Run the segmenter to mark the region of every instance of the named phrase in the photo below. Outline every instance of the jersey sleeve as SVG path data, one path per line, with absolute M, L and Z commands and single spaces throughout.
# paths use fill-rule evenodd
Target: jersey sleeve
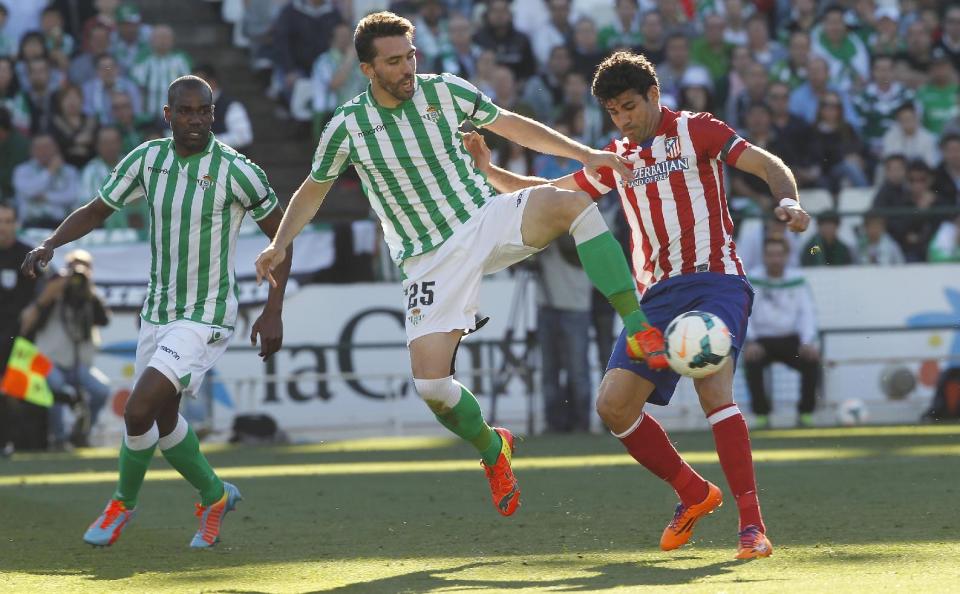
M 323 130 L 314 156 L 311 171 L 311 179 L 316 182 L 321 183 L 336 179 L 347 168 L 349 155 L 349 133 L 343 113 L 339 108 Z
M 461 78 L 451 74 L 442 74 L 443 78 L 453 98 L 458 115 L 458 120 L 461 124 L 466 120 L 478 127 L 484 127 L 494 122 L 500 114 L 499 107 L 487 96 L 474 85 Z
M 279 204 L 274 191 L 268 181 L 266 175 L 260 167 L 246 158 L 239 158 L 233 162 L 230 173 L 229 188 L 232 195 L 236 198 L 246 211 L 250 212 L 253 219 L 258 221 L 264 218 Z
M 586 192 L 595 200 L 597 200 L 616 187 L 616 182 L 612 168 L 608 167 L 601 167 L 595 171 L 587 168 L 584 168 L 574 174 L 574 179 L 580 189 Z M 611 152 L 616 152 L 616 148 L 613 142 L 612 142 L 602 149 Z
M 700 157 L 719 160 L 729 165 L 734 166 L 742 153 L 752 145 L 737 134 L 730 126 L 708 113 L 698 113 L 689 120 L 689 131 Z
M 142 178 L 143 160 L 146 153 L 145 145 L 141 145 L 123 158 L 113 169 L 101 185 L 97 194 L 102 201 L 115 210 L 120 210 L 127 204 L 144 197 L 145 191 Z

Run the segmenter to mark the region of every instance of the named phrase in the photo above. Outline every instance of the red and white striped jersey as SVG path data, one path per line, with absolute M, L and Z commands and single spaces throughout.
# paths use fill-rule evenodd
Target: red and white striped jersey
M 584 169 L 574 175 L 578 186 L 596 199 L 616 187 L 621 198 L 624 214 L 630 227 L 632 263 L 638 288 L 642 292 L 657 282 L 682 274 L 707 271 L 743 275 L 744 271 L 733 241 L 733 225 L 726 200 L 721 162 L 733 165 L 750 144 L 739 136 L 726 124 L 707 113 L 677 112 L 661 107 L 662 122 L 654 137 L 641 145 L 631 143 L 628 139 L 614 140 L 605 148 L 630 160 L 634 174 L 630 180 L 609 168 L 602 168 L 596 172 Z

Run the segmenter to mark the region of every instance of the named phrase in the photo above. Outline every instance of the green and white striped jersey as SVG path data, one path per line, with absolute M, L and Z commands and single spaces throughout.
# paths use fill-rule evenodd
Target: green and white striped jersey
M 862 127 L 861 134 L 864 140 L 871 145 L 871 148 L 879 152 L 879 146 L 885 133 L 893 122 L 895 113 L 903 104 L 915 102 L 915 92 L 896 81 L 887 91 L 880 90 L 876 83 L 869 83 L 861 93 L 852 96 L 853 106 L 862 120 Z
M 168 86 L 177 78 L 190 74 L 192 70 L 191 61 L 187 54 L 179 51 L 174 51 L 162 56 L 150 53 L 143 56 L 132 68 L 131 77 L 144 91 L 144 113 L 152 118 L 162 118 L 162 108 L 167 102 Z
M 393 259 L 398 263 L 409 257 L 430 251 L 440 245 L 497 193 L 478 170 L 463 145 L 459 128 L 466 120 L 480 127 L 492 123 L 499 115 L 498 107 L 472 84 L 452 74 L 416 75 L 417 88 L 412 98 L 393 109 L 377 105 L 370 89 L 338 108 L 322 133 L 314 159 L 311 175 L 315 182 L 334 180 L 351 163 L 361 178 L 364 191 L 379 218 Z
M 176 155 L 172 138 L 146 141 L 120 161 L 100 188 L 98 195 L 107 205 L 117 210 L 142 197 L 148 204 L 151 251 L 150 281 L 141 317 L 156 325 L 184 319 L 210 325 L 233 327 L 237 311 L 237 290 L 234 275 L 234 255 L 238 232 L 245 212 L 250 211 L 255 220 L 261 220 L 277 206 L 277 198 L 261 168 L 228 146 L 221 143 L 212 135 L 204 151 L 185 158 Z

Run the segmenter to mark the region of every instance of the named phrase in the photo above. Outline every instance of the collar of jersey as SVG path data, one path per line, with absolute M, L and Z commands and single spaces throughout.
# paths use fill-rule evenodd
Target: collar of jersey
M 668 126 L 676 120 L 679 114 L 671 110 L 665 106 L 661 106 L 661 121 L 659 126 L 655 133 L 648 139 L 642 143 L 638 144 L 630 143 L 627 145 L 628 150 L 635 150 L 638 152 L 652 146 L 654 140 L 659 136 L 665 133 Z
M 212 131 L 209 135 L 209 139 L 207 144 L 204 149 L 194 154 L 184 157 L 179 156 L 176 152 L 173 138 L 171 137 L 170 141 L 174 156 L 181 161 L 190 161 L 201 157 L 209 153 L 213 148 L 215 141 L 215 137 Z
M 366 91 L 366 94 L 368 102 L 377 109 L 393 114 L 399 114 L 408 100 L 401 103 L 395 107 L 391 108 L 382 105 L 377 102 L 372 92 L 372 83 L 368 83 Z M 414 96 L 419 89 L 419 77 L 414 74 Z

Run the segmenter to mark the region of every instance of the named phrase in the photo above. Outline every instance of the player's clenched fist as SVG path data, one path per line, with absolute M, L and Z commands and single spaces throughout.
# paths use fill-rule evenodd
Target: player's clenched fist
M 774 210 L 775 216 L 780 220 L 786 222 L 789 229 L 794 232 L 804 232 L 808 226 L 810 221 L 810 217 L 796 201 L 792 199 L 784 199 Z
M 277 283 L 272 272 L 284 259 L 286 255 L 286 250 L 279 249 L 272 243 L 260 253 L 255 263 L 258 285 L 262 284 L 264 277 L 268 280 L 271 286 L 276 287 Z
M 38 272 L 47 265 L 52 258 L 54 250 L 42 244 L 35 248 L 28 253 L 21 267 L 21 272 L 29 278 L 37 278 Z

